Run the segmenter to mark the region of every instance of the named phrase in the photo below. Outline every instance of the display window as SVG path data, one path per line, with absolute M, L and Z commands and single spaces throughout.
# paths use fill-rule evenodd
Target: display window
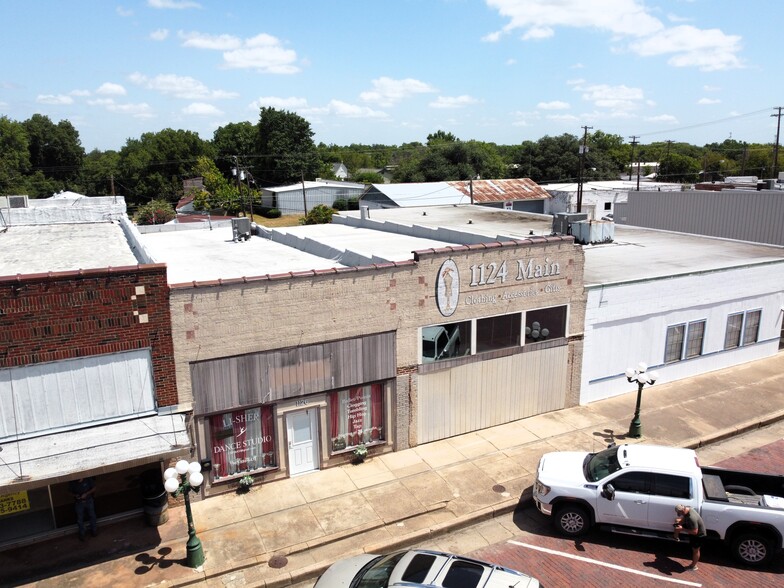
M 331 446 L 331 451 L 336 452 L 350 449 L 362 444 L 371 444 L 385 441 L 385 435 L 383 417 L 384 412 L 383 391 L 383 385 L 379 383 L 370 385 L 361 386 L 329 393 L 329 422 Z
M 213 481 L 261 469 L 278 467 L 275 443 L 273 410 L 271 406 L 263 406 L 234 411 L 209 417 L 209 421 L 212 445 L 212 469 Z

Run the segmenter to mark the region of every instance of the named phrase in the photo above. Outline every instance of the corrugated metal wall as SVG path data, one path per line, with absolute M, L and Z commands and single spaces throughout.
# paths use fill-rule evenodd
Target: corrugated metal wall
M 690 190 L 682 192 L 631 192 L 627 203 L 616 203 L 615 208 L 615 223 L 622 224 L 770 244 L 784 245 L 784 191 L 776 190 L 749 191 L 745 190 L 728 190 L 722 191 Z
M 387 332 L 357 338 L 198 362 L 190 365 L 196 415 L 232 410 L 240 407 L 265 403 L 392 378 L 396 375 L 395 333 Z
M 417 443 L 429 442 L 509 422 L 530 416 L 563 408 L 569 386 L 568 373 L 568 344 L 546 349 L 463 365 L 432 374 L 420 374 L 418 378 L 417 423 Z

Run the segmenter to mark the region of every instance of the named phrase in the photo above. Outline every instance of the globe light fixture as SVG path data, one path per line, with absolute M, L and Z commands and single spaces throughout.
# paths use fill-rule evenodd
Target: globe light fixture
M 202 545 L 195 531 L 189 497 L 190 492 L 197 492 L 203 481 L 200 462 L 189 462 L 185 460 L 179 460 L 174 467 L 167 468 L 163 473 L 164 485 L 165 490 L 175 498 L 183 495 L 185 503 L 189 537 L 186 546 L 186 566 L 196 568 L 202 565 L 205 559 Z
M 641 399 L 643 389 L 646 384 L 653 385 L 659 378 L 658 373 L 654 371 L 648 371 L 648 365 L 641 361 L 636 368 L 627 368 L 625 374 L 628 382 L 636 382 L 638 386 L 635 412 L 628 432 L 629 437 L 639 438 L 642 434 L 642 426 L 640 418 Z

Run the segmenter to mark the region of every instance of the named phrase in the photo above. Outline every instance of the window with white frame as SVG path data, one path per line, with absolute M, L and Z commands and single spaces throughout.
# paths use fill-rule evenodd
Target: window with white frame
M 664 363 L 670 363 L 702 355 L 706 322 L 703 320 L 668 327 L 667 331 L 665 348 Z
M 760 310 L 753 310 L 729 315 L 727 321 L 727 325 L 725 334 L 724 349 L 731 349 L 756 343 L 758 341 L 761 312 Z

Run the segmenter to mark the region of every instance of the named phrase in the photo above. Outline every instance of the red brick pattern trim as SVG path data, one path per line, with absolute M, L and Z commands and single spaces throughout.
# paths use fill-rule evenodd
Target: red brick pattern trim
M 151 349 L 154 381 L 158 406 L 166 406 L 178 404 L 169 303 L 170 291 L 166 278 L 166 267 L 163 263 L 134 266 L 0 277 L 0 369 L 147 348 Z

